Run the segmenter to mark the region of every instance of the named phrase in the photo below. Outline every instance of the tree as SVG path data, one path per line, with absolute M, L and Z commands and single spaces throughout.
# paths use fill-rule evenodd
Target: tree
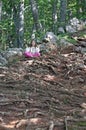
M 52 4 L 52 23 L 53 23 L 52 27 L 52 31 L 56 34 L 57 30 L 56 27 L 57 29 L 57 4 L 58 0 L 54 0 Z
M 19 4 L 19 17 L 18 30 L 18 45 L 19 47 L 23 47 L 24 43 L 24 0 L 21 0 Z
M 86 0 L 76 0 L 76 16 L 79 18 L 85 15 L 86 9 Z
M 42 27 L 41 28 L 41 23 L 39 21 L 39 15 L 37 5 L 36 0 L 29 0 L 30 2 L 32 13 L 34 23 L 33 28 L 34 31 L 35 29 L 37 33 L 38 32 L 40 31 Z
M 22 48 L 24 44 L 24 0 L 20 0 L 20 2 L 16 3 L 12 3 L 13 7 L 13 18 L 16 32 L 16 39 L 14 45 L 14 46 L 21 47 Z
M 60 0 L 60 26 L 64 27 L 66 22 L 66 14 L 67 4 L 67 0 Z
M 0 0 L 0 20 L 1 22 L 2 10 L 2 1 Z
M 15 47 L 23 47 L 24 44 L 28 44 L 31 39 L 31 35 L 35 37 L 36 36 L 31 34 L 36 34 L 37 38 L 37 39 L 41 40 L 41 39 L 45 33 L 45 32 L 49 31 L 53 31 L 56 35 L 57 34 L 59 29 L 57 29 L 59 24 L 59 27 L 65 28 L 65 24 L 70 18 L 77 17 L 81 19 L 86 19 L 86 0 L 46 0 L 6 0 L 0 0 L 0 40 L 1 46 L 6 45 L 4 46 Z
M 79 17 L 80 11 L 80 0 L 76 0 L 76 16 Z

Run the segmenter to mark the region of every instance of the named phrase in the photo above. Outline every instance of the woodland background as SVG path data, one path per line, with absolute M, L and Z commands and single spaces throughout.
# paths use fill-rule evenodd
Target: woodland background
M 86 130 L 86 0 L 0 0 L 0 130 Z M 45 47 L 42 51 L 40 57 L 28 58 L 30 59 L 24 57 L 23 52 L 26 45 L 28 45 L 33 38 L 35 38 L 39 44 Z M 46 32 L 54 33 L 53 37 L 56 38 L 58 37 L 57 41 L 54 44 L 53 38 L 48 41 L 47 42 L 43 41 Z M 67 24 L 70 29 L 68 33 L 66 29 Z M 70 25 L 69 20 L 75 20 L 70 23 L 75 25 L 74 26 Z M 81 28 L 81 30 L 76 30 L 77 26 Z M 74 32 L 73 34 L 72 29 L 75 29 Z
M 55 35 L 58 35 L 58 29 L 59 27 L 63 27 L 65 31 L 65 25 L 67 25 L 69 20 L 74 17 L 75 17 L 79 19 L 84 20 L 86 19 L 86 0 L 45 0 L 0 0 L 0 49 L 5 49 L 8 47 L 23 47 L 31 41 L 29 40 L 33 37 L 37 37 L 35 38 L 40 41 L 43 37 L 43 36 L 47 31 L 54 32 Z

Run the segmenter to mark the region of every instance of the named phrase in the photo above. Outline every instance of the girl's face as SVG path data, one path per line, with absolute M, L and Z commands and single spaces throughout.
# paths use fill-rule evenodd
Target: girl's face
M 32 41 L 32 46 L 35 47 L 36 45 L 35 41 Z

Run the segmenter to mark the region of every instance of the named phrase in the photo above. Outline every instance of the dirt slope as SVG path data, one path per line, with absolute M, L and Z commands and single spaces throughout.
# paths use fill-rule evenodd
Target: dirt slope
M 82 118 L 85 119 L 86 117 L 86 61 L 85 54 L 75 53 L 64 54 L 60 54 L 56 51 L 55 53 L 55 51 L 49 54 L 45 54 L 39 58 L 29 59 L 21 58 L 23 59 L 17 62 L 18 63 L 13 63 L 9 65 L 6 67 L 0 67 L 0 125 L 0 130 L 29 130 L 27 129 L 34 130 L 65 130 L 64 119 L 70 116 L 78 119 Z

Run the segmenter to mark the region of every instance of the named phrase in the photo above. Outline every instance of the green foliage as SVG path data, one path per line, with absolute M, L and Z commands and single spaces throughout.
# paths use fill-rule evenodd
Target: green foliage
M 75 44 L 76 42 L 76 40 L 72 38 L 71 39 L 71 35 L 67 33 L 63 34 L 58 35 L 58 38 L 59 40 L 64 39 L 70 43 Z
M 5 49 L 7 46 L 11 46 L 12 48 L 14 41 L 15 43 L 16 36 L 17 38 L 16 33 L 13 17 L 13 8 L 15 5 L 16 11 L 17 11 L 19 4 L 22 1 L 20 0 L 2 0 L 3 4 L 2 11 L 2 20 L 0 22 L 0 41 L 1 43 L 0 48 L 1 48 Z M 40 0 L 35 2 L 37 2 L 37 3 L 39 15 L 39 21 L 42 25 L 43 29 L 38 33 L 36 33 L 36 36 L 38 40 L 42 39 L 45 32 L 50 31 L 52 31 L 53 22 L 52 20 L 52 16 L 53 4 L 54 0 Z M 82 0 L 68 0 L 67 3 L 67 10 L 66 23 L 70 18 L 75 17 L 77 17 L 82 19 L 86 19 L 86 9 L 85 4 L 86 6 L 86 1 L 84 0 L 83 1 L 82 3 Z M 34 23 L 32 14 L 31 9 L 31 7 L 28 0 L 25 0 L 24 3 L 25 10 L 24 11 L 24 40 L 25 44 L 28 44 L 30 42 L 32 30 Z M 57 27 L 63 23 L 61 23 L 59 22 L 60 14 L 60 0 L 57 0 L 57 16 L 58 21 L 57 24 L 56 28 Z M 68 34 L 65 34 L 63 37 L 63 34 L 58 36 L 61 38 L 62 37 L 67 38 L 68 41 L 74 43 L 75 41 L 73 39 L 72 40 Z M 79 15 L 78 13 L 79 10 Z M 58 30 L 57 28 L 56 30 Z

